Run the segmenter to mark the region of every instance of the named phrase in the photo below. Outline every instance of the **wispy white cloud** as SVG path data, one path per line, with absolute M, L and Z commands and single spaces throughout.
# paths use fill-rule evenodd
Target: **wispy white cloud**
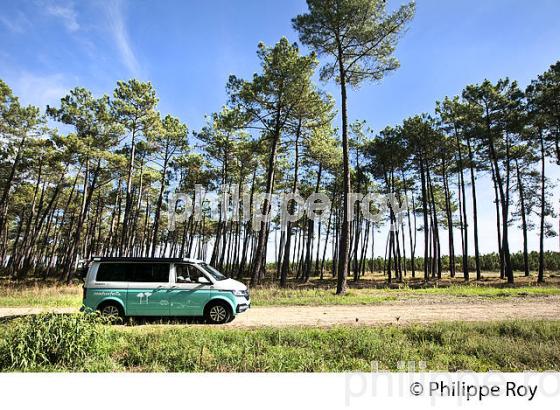
M 22 33 L 31 27 L 31 23 L 24 13 L 20 11 L 14 16 L 9 16 L 5 14 L 0 15 L 0 21 L 1 25 L 5 26 L 8 30 L 14 33 Z
M 45 10 L 47 14 L 58 18 L 62 19 L 64 25 L 68 31 L 73 32 L 80 30 L 80 24 L 78 23 L 77 14 L 73 2 L 68 2 L 66 3 L 58 1 L 59 2 L 47 2 L 45 5 Z
M 121 60 L 133 76 L 137 77 L 141 77 L 141 68 L 133 49 L 130 41 L 123 11 L 123 3 L 119 0 L 114 0 L 105 3 L 105 8 L 108 18 L 109 29 L 119 53 Z
M 55 74 L 41 75 L 25 71 L 21 73 L 8 84 L 14 89 L 14 94 L 18 96 L 23 104 L 31 104 L 44 109 L 46 105 L 55 105 L 59 103 L 61 98 L 66 95 L 68 91 L 72 88 L 69 84 L 68 78 L 61 74 Z

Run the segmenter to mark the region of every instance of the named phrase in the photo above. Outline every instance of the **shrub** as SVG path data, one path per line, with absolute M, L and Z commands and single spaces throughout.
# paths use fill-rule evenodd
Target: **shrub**
M 108 344 L 108 334 L 105 326 L 106 320 L 95 314 L 81 314 L 65 315 L 48 313 L 18 318 L 5 327 L 6 331 L 0 340 L 0 369 L 5 370 L 31 371 L 44 369 L 55 370 L 88 370 L 88 365 L 95 363 L 96 370 L 101 370 L 100 363 L 105 363 L 106 351 Z

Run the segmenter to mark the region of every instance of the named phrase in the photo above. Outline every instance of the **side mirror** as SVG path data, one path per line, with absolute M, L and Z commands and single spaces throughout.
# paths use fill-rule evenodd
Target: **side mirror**
M 209 284 L 211 283 L 206 277 L 202 276 L 200 276 L 197 281 L 200 284 Z

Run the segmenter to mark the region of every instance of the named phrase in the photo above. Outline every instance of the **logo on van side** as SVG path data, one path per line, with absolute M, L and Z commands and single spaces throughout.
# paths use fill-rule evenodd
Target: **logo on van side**
M 120 296 L 120 292 L 114 291 L 98 291 L 93 293 L 95 294 L 93 295 L 98 296 Z
M 149 297 L 154 293 L 150 292 L 141 292 L 136 295 L 139 299 L 139 303 L 142 304 L 148 304 L 149 302 Z

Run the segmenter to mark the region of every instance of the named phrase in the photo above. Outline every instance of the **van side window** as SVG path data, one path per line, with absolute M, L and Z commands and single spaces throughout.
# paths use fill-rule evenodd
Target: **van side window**
M 132 274 L 129 279 L 130 282 L 169 282 L 169 264 L 161 263 L 138 263 L 138 264 L 131 265 L 134 266 L 133 274 Z
M 127 280 L 131 266 L 127 264 L 117 263 L 101 263 L 98 268 L 96 277 L 96 281 L 101 282 L 123 282 L 127 281 Z
M 152 272 L 152 264 L 138 264 L 134 265 L 133 274 L 129 277 L 129 281 L 134 282 L 151 282 Z
M 203 276 L 201 272 L 194 266 L 185 264 L 176 265 L 176 283 L 197 283 L 199 278 L 199 277 Z
M 110 283 L 111 281 L 118 282 L 169 282 L 169 264 L 163 263 L 101 263 L 97 272 L 96 281 L 101 282 L 105 281 Z
M 164 264 L 160 263 L 158 264 L 154 264 L 153 266 L 152 281 L 155 282 L 169 282 L 169 264 Z

